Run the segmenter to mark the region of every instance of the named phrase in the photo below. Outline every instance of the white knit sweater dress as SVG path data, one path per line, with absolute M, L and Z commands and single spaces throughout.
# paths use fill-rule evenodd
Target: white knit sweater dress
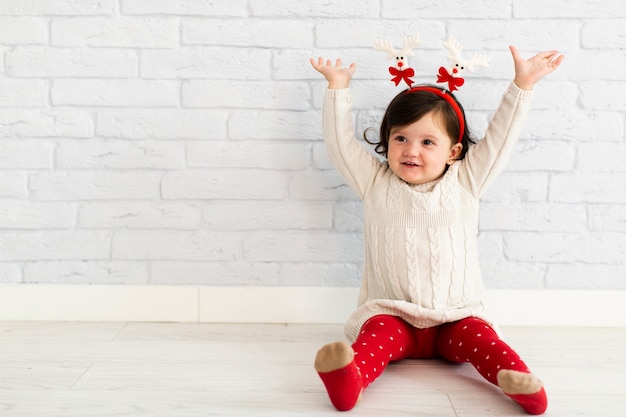
M 352 97 L 349 89 L 327 90 L 323 110 L 323 127 L 326 146 L 331 160 L 338 172 L 363 202 L 365 245 L 364 271 L 356 310 L 345 324 L 345 333 L 349 340 L 354 341 L 364 323 L 373 316 L 383 314 L 398 316 L 417 328 L 426 328 L 469 317 L 478 317 L 494 325 L 486 310 L 482 280 L 478 258 L 477 243 L 479 199 L 493 179 L 502 171 L 509 159 L 532 103 L 533 92 L 520 89 L 512 82 L 505 92 L 499 107 L 494 114 L 483 139 L 471 147 L 464 159 L 453 164 L 441 178 L 425 184 L 411 186 L 392 173 L 386 161 L 381 163 L 355 139 L 352 117 Z

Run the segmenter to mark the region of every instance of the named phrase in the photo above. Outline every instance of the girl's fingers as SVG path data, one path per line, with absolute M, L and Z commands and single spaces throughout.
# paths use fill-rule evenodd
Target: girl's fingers
M 510 45 L 509 48 L 512 54 L 514 61 L 518 61 L 522 59 L 520 54 L 516 47 L 512 45 Z

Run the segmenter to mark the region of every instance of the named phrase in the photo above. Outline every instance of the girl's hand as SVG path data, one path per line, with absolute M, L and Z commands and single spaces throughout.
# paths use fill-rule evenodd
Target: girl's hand
M 535 84 L 545 76 L 558 68 L 565 57 L 560 55 L 557 50 L 541 52 L 525 61 L 514 46 L 509 47 L 513 57 L 515 68 L 515 77 L 514 81 L 517 86 L 524 90 L 532 90 Z
M 331 60 L 323 61 L 325 60 L 320 56 L 316 62 L 312 57 L 310 61 L 313 68 L 322 74 L 329 83 L 328 88 L 331 89 L 340 89 L 347 88 L 352 77 L 356 69 L 356 64 L 352 63 L 349 67 L 343 67 L 342 64 L 341 59 L 337 59 L 335 64 L 333 67 Z

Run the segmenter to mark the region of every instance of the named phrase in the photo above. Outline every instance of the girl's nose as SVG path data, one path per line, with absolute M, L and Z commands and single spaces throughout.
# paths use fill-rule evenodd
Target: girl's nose
M 409 156 L 414 157 L 419 156 L 419 147 L 415 145 L 408 145 L 410 146 L 406 146 L 403 153 L 404 156 Z

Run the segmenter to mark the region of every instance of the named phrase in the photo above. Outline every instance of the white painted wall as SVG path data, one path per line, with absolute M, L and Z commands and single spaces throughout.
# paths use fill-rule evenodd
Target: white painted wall
M 469 77 L 459 95 L 469 113 L 470 126 L 479 137 L 513 72 L 507 46 L 515 43 L 527 57 L 542 49 L 556 48 L 568 55 L 561 69 L 538 85 L 534 109 L 512 163 L 485 198 L 481 219 L 481 256 L 488 288 L 626 289 L 626 135 L 626 8 L 621 0 L 574 2 L 559 0 L 420 1 L 382 0 L 347 1 L 241 0 L 194 1 L 184 0 L 5 0 L 0 3 L 0 283 L 219 285 L 353 287 L 359 285 L 362 244 L 359 202 L 330 167 L 321 140 L 321 100 L 326 83 L 308 65 L 309 56 L 339 57 L 359 63 L 353 86 L 358 131 L 374 126 L 395 91 L 390 84 L 384 54 L 371 48 L 375 36 L 398 42 L 418 30 L 424 40 L 412 62 L 418 82 L 434 82 L 434 70 L 446 62 L 441 42 L 450 34 L 459 38 L 468 50 L 492 54 L 492 66 Z

